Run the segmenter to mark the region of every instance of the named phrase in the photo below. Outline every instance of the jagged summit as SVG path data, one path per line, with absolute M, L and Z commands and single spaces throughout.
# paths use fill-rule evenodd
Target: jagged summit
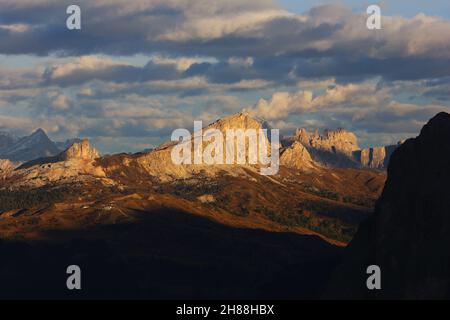
M 62 153 L 57 157 L 63 161 L 66 161 L 74 159 L 94 160 L 100 157 L 99 153 L 95 148 L 91 147 L 90 143 L 88 139 L 84 139 L 80 142 L 72 144 L 69 148 L 62 152 Z
M 53 156 L 59 153 L 60 151 L 57 147 L 54 142 L 49 139 L 47 135 L 43 129 L 38 129 L 29 136 L 20 139 L 5 149 L 1 151 L 0 158 L 8 159 L 12 161 L 28 161 L 39 158 Z
M 306 148 L 300 142 L 296 141 L 289 147 L 285 149 L 281 155 L 280 160 L 280 164 L 290 168 L 294 168 L 300 170 L 308 170 L 316 166 L 310 154 Z
M 306 129 L 302 128 L 296 130 L 294 138 L 298 141 L 302 142 L 304 145 L 319 149 L 336 152 L 340 152 L 346 154 L 350 154 L 354 151 L 359 150 L 358 142 L 357 138 L 355 134 L 346 130 L 342 128 L 336 129 L 338 130 L 325 129 L 323 134 L 320 134 L 318 130 L 313 133 L 308 132 Z

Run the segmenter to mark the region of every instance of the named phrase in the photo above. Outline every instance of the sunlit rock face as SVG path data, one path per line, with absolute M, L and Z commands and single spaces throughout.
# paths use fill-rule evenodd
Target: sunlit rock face
M 85 139 L 81 141 L 82 142 L 72 144 L 69 148 L 64 151 L 59 157 L 61 160 L 65 161 L 73 159 L 77 159 L 94 160 L 100 156 L 97 150 L 91 147 L 90 143 L 88 139 Z

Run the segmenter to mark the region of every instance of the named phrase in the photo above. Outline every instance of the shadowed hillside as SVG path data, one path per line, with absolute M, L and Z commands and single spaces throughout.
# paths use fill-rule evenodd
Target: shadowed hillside
M 447 245 L 450 240 L 450 190 L 449 186 L 450 176 L 450 114 L 440 113 L 426 124 L 418 137 L 407 141 L 393 154 L 388 171 L 388 177 L 383 193 L 376 206 L 375 213 L 363 224 L 346 250 L 343 264 L 336 270 L 333 280 L 326 297 L 350 298 L 368 298 L 439 299 L 450 298 L 450 257 Z M 366 287 L 366 268 L 373 264 L 380 266 L 382 274 L 382 289 L 370 293 Z
M 2 266 L 0 277 L 0 298 L 127 298 L 176 299 L 297 298 L 310 298 L 318 296 L 337 260 L 340 249 L 327 243 L 315 236 L 303 236 L 291 233 L 276 233 L 259 230 L 239 229 L 225 226 L 184 212 L 167 209 L 160 209 L 150 212 L 136 212 L 137 221 L 120 224 L 66 231 L 58 230 L 46 232 L 45 240 L 30 243 L 11 241 L 0 241 L 0 259 Z M 72 264 L 80 265 L 83 273 L 83 290 L 79 293 L 69 292 L 65 286 L 65 269 Z

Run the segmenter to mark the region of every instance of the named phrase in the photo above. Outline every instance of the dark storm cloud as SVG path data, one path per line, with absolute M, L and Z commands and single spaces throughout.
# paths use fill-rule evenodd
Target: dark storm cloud
M 213 65 L 192 66 L 187 74 L 203 74 L 214 83 L 229 83 L 247 79 L 275 79 L 287 81 L 286 74 L 295 69 L 297 75 L 308 78 L 329 76 L 348 77 L 382 76 L 388 79 L 414 79 L 450 76 L 450 38 L 442 36 L 450 33 L 450 22 L 422 15 L 413 18 L 387 17 L 383 19 L 383 30 L 371 31 L 366 29 L 364 13 L 357 14 L 342 6 L 319 6 L 304 15 L 296 15 L 278 8 L 269 1 L 257 1 L 253 0 L 224 2 L 174 0 L 170 1 L 79 1 L 82 11 L 82 31 L 69 31 L 65 27 L 67 1 L 19 1 L 5 0 L 0 5 L 0 53 L 47 55 L 51 53 L 66 55 L 106 54 L 111 55 L 156 54 L 215 57 L 220 63 Z M 145 79 L 149 74 L 129 67 L 117 67 L 101 75 L 99 79 L 123 75 L 125 79 Z M 250 68 L 242 68 L 226 63 L 230 57 L 253 57 L 255 62 Z M 78 82 L 87 79 L 88 75 L 78 75 Z
M 354 60 L 338 56 L 334 56 L 330 58 L 313 58 L 299 61 L 296 67 L 296 72 L 299 77 L 311 78 L 330 77 L 335 77 L 339 79 L 356 81 L 377 76 L 381 76 L 388 80 L 414 80 L 444 77 L 450 74 L 450 59 L 404 58 L 395 58 L 381 59 L 365 58 Z
M 143 67 L 138 67 L 130 65 L 116 65 L 112 64 L 108 65 L 100 66 L 96 68 L 85 68 L 81 65 L 73 70 L 61 76 L 57 75 L 59 69 L 65 66 L 57 66 L 48 68 L 44 73 L 43 76 L 47 85 L 57 85 L 64 87 L 82 84 L 91 81 L 95 80 L 110 81 L 118 83 L 123 83 L 144 82 L 152 80 L 173 80 L 181 78 L 181 74 L 174 65 L 164 64 L 156 64 L 150 61 Z M 84 59 L 89 59 L 89 57 L 84 57 Z

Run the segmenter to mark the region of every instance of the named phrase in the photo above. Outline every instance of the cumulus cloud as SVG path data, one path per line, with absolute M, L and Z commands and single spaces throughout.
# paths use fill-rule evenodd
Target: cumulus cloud
M 250 113 L 256 116 L 261 116 L 270 121 L 272 125 L 277 125 L 286 134 L 291 134 L 295 127 L 305 127 L 310 130 L 341 127 L 355 131 L 362 141 L 363 146 L 390 144 L 394 144 L 398 141 L 417 135 L 423 125 L 436 114 L 443 111 L 450 112 L 450 105 L 446 103 L 433 102 L 415 103 L 403 101 L 405 91 L 400 90 L 401 86 L 398 82 L 391 86 L 386 86 L 382 83 L 372 82 L 362 82 L 364 83 L 341 85 L 331 84 L 327 89 L 315 91 L 303 90 L 295 92 L 275 92 L 270 99 L 262 99 L 249 108 Z M 414 88 L 413 83 L 408 83 L 406 87 Z M 403 96 L 397 96 L 397 92 L 402 92 Z
M 261 116 L 269 120 L 276 120 L 283 119 L 293 114 L 297 114 L 309 112 L 314 112 L 322 110 L 345 108 L 374 107 L 386 102 L 390 97 L 390 93 L 386 88 L 382 89 L 378 88 L 377 83 L 369 82 L 369 83 L 338 85 L 332 85 L 319 94 L 315 94 L 311 91 L 307 90 L 301 90 L 295 93 L 285 92 L 275 92 L 269 100 L 261 99 L 253 106 L 249 109 L 252 114 Z

